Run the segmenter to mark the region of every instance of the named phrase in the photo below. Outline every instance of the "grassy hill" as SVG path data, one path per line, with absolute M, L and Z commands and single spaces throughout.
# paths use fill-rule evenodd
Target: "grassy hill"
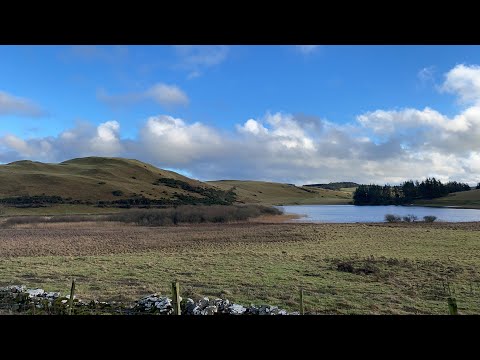
M 447 196 L 430 200 L 419 200 L 415 201 L 415 205 L 430 206 L 446 206 L 467 208 L 471 208 L 480 209 L 480 189 L 474 189 L 474 190 L 452 193 L 447 195 Z
M 214 197 L 223 193 L 209 184 L 194 180 L 171 171 L 163 170 L 137 160 L 119 158 L 88 157 L 69 160 L 58 164 L 51 164 L 29 161 L 19 161 L 0 166 L 0 202 L 7 198 L 34 197 L 46 198 L 51 197 L 60 197 L 70 203 L 79 203 L 84 205 L 95 204 L 99 201 L 111 202 L 123 199 L 142 198 L 159 201 L 180 201 L 192 199 L 204 200 L 210 197 Z
M 298 187 L 294 185 L 270 182 L 254 181 L 223 180 L 217 181 L 208 181 L 208 183 L 224 190 L 228 190 L 232 188 L 237 195 L 237 200 L 247 203 L 257 203 L 278 205 L 313 204 L 348 204 L 352 199 L 352 191 L 343 189 L 341 190 L 333 190 L 311 187 Z
M 359 184 L 352 182 L 331 182 L 327 184 L 307 184 L 302 186 L 309 187 L 315 187 L 333 190 L 352 189 L 354 189 L 359 186 Z

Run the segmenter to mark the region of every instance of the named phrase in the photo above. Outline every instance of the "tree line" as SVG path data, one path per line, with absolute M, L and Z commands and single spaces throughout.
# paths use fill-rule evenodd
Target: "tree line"
M 444 184 L 433 177 L 422 181 L 422 182 L 410 180 L 405 182 L 398 186 L 392 186 L 387 184 L 383 186 L 371 184 L 367 185 L 363 184 L 358 186 L 353 195 L 354 205 L 400 205 L 410 203 L 414 200 L 423 199 L 432 199 L 448 195 L 450 193 L 470 190 L 470 186 L 465 183 L 460 183 L 455 181 Z

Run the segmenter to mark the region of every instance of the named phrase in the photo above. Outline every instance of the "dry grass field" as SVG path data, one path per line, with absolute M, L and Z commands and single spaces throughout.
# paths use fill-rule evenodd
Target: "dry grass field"
M 480 223 L 346 224 L 320 224 L 262 223 L 258 218 L 255 222 L 148 227 L 99 222 L 32 224 L 0 229 L 0 285 L 19 284 L 67 293 L 71 277 L 77 278 L 77 295 L 83 299 L 131 301 L 153 292 L 169 294 L 170 280 L 179 279 L 182 295 L 195 298 L 201 296 L 225 297 L 238 303 L 272 304 L 291 310 L 298 310 L 298 289 L 305 288 L 306 311 L 321 314 L 448 314 L 446 298 L 449 289 L 455 292 L 460 314 L 480 314 Z

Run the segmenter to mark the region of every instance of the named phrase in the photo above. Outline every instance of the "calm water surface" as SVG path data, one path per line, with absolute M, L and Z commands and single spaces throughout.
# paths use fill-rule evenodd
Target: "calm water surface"
M 383 222 L 385 214 L 393 214 L 401 216 L 412 214 L 417 216 L 419 220 L 423 220 L 423 216 L 432 215 L 437 217 L 436 221 L 459 222 L 463 222 L 480 221 L 480 210 L 474 209 L 438 208 L 415 206 L 365 206 L 343 205 L 295 205 L 291 206 L 278 206 L 286 213 L 303 215 L 300 219 L 292 220 L 298 222 L 317 222 L 340 223 L 371 222 Z

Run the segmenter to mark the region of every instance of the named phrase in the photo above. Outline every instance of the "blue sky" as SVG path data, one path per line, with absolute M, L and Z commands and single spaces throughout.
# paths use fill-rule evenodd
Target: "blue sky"
M 26 158 L 50 162 L 62 161 L 70 157 L 92 155 L 134 157 L 164 168 L 173 168 L 202 180 L 225 178 L 256 179 L 299 183 L 348 180 L 384 182 L 398 182 L 411 177 L 437 176 L 445 180 L 480 181 L 480 152 L 475 142 L 480 121 L 476 117 L 480 72 L 480 47 L 475 46 L 191 46 L 0 46 L 0 163 Z

